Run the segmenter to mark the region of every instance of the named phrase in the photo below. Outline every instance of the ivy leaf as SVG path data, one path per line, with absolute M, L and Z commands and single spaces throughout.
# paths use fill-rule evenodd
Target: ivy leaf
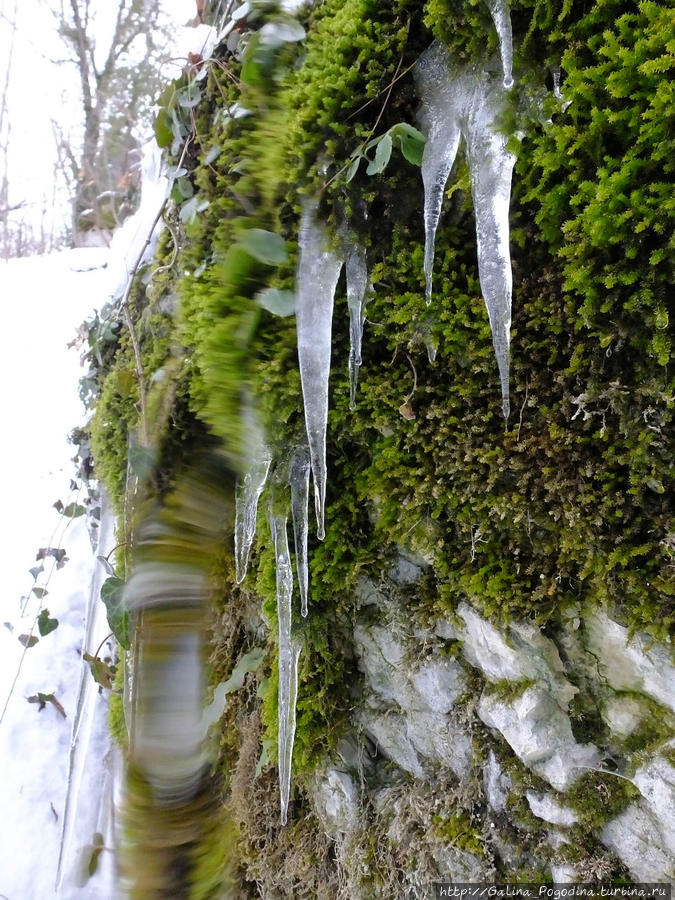
M 358 170 L 360 164 L 363 157 L 361 155 L 357 155 L 351 162 L 347 171 L 345 179 L 346 183 L 350 183 L 355 176 Z
M 154 122 L 154 133 L 158 146 L 162 149 L 168 148 L 171 144 L 173 140 L 173 132 L 171 123 L 171 119 L 166 109 L 160 108 Z
M 46 588 L 34 586 L 31 591 L 38 599 L 42 599 L 48 594 L 48 590 Z
M 49 610 L 45 608 L 41 611 L 37 621 L 39 632 L 43 637 L 55 630 L 58 626 L 59 622 L 56 618 L 50 618 L 49 614 Z
M 24 634 L 18 635 L 18 639 L 21 644 L 28 649 L 36 645 L 39 641 L 38 637 L 34 635 Z
M 295 311 L 295 296 L 292 291 L 276 289 L 277 288 L 268 288 L 257 293 L 254 299 L 260 306 L 277 316 L 284 317 L 293 315 Z
M 114 673 L 114 669 L 109 665 L 99 658 L 95 657 L 88 653 L 84 653 L 83 658 L 89 665 L 94 681 L 107 689 L 112 689 Z
M 277 265 L 286 262 L 288 258 L 284 239 L 275 233 L 262 229 L 254 228 L 243 232 L 239 238 L 239 243 L 250 256 L 267 265 Z
M 33 567 L 28 571 L 32 576 L 35 581 L 39 575 L 44 571 L 44 565 Z
M 51 557 L 55 559 L 57 569 L 61 569 L 68 560 L 65 549 L 48 547 L 46 548 L 39 548 L 38 552 L 36 556 L 36 561 L 38 561 Z
M 115 576 L 107 578 L 101 588 L 101 598 L 106 607 L 109 626 L 119 644 L 125 649 L 130 649 L 129 620 L 129 614 L 124 605 L 123 598 L 124 581 Z
M 67 718 L 67 716 L 64 708 L 53 692 L 49 693 L 38 692 L 36 695 L 32 695 L 25 699 L 30 703 L 35 703 L 39 704 L 39 711 L 43 710 L 48 702 L 51 703 L 63 718 Z
M 85 507 L 81 505 L 74 503 L 70 503 L 61 510 L 61 514 L 65 517 L 70 518 L 76 518 L 82 516 L 86 511 Z
M 368 175 L 380 174 L 384 170 L 390 159 L 393 145 L 391 134 L 387 132 L 378 140 L 374 158 L 369 164 L 366 171 Z M 371 142 L 371 149 L 373 145 Z
M 156 453 L 154 449 L 150 447 L 145 447 L 139 444 L 135 444 L 130 447 L 128 456 L 129 464 L 134 473 L 142 480 L 149 478 L 152 473 L 156 459 Z
M 421 166 L 426 138 L 420 131 L 407 123 L 399 123 L 390 128 L 390 133 L 397 142 L 405 159 L 417 166 Z
M 96 558 L 103 566 L 107 574 L 112 576 L 116 575 L 114 569 L 107 557 L 100 555 L 99 554 Z

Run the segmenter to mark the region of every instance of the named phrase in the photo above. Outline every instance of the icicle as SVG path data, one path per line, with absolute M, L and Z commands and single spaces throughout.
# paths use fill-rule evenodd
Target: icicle
M 431 297 L 432 275 L 435 239 L 445 187 L 457 152 L 460 136 L 465 136 L 476 220 L 479 273 L 481 288 L 488 312 L 500 376 L 504 417 L 509 416 L 509 357 L 512 281 L 509 245 L 509 206 L 512 170 L 516 158 L 507 151 L 507 139 L 499 130 L 499 121 L 503 108 L 505 95 L 503 86 L 496 84 L 487 69 L 451 64 L 447 51 L 436 42 L 421 56 L 417 69 L 418 86 L 422 100 L 420 120 L 427 133 L 422 169 L 425 192 L 425 268 L 427 303 Z
M 250 550 L 255 536 L 258 502 L 267 478 L 271 462 L 271 453 L 262 441 L 255 450 L 256 454 L 248 471 L 244 477 L 243 481 L 237 481 L 235 496 L 235 557 L 236 581 L 239 585 L 246 576 Z
M 323 229 L 316 220 L 317 203 L 306 204 L 302 216 L 299 240 L 300 256 L 297 274 L 296 305 L 296 316 L 300 370 L 314 490 L 317 525 L 317 535 L 321 540 L 325 537 L 324 516 L 326 485 L 326 434 L 328 407 L 328 388 L 330 369 L 333 306 L 336 287 L 343 263 L 330 249 Z
M 292 756 L 296 722 L 296 708 L 298 677 L 298 662 L 301 649 L 300 643 L 291 637 L 293 578 L 287 535 L 287 517 L 270 512 L 269 518 L 270 528 L 275 548 L 278 626 L 279 685 L 278 690 L 278 761 L 280 789 L 281 822 L 286 825 L 290 791 Z
M 420 58 L 416 67 L 416 77 L 422 102 L 419 118 L 427 137 L 421 167 L 425 194 L 424 211 L 425 239 L 424 270 L 426 285 L 426 303 L 431 303 L 435 238 L 443 202 L 445 187 L 456 157 L 461 134 L 460 125 L 460 115 L 469 98 L 464 95 L 466 88 L 458 79 L 450 79 L 448 70 L 449 62 L 447 54 L 439 43 L 434 43 Z
M 555 67 L 553 70 L 553 92 L 556 99 L 560 101 L 564 100 L 560 87 L 560 79 L 561 73 L 559 67 Z
M 497 124 L 501 108 L 501 91 L 497 88 L 482 91 L 482 102 L 474 105 L 469 116 L 466 139 L 476 224 L 479 279 L 491 326 L 493 343 L 500 376 L 504 419 L 508 419 L 510 410 L 509 389 L 509 366 L 512 284 L 509 241 L 509 210 L 512 173 L 516 157 L 507 150 L 507 137 L 499 132 Z
M 503 71 L 503 87 L 508 90 L 514 85 L 512 74 L 513 58 L 512 30 L 509 6 L 507 0 L 489 0 L 490 11 L 494 22 L 498 37 Z
M 364 248 L 355 241 L 354 236 L 351 234 L 345 237 L 352 244 L 346 255 L 346 273 L 347 295 L 350 323 L 350 345 L 349 366 L 350 388 L 350 408 L 354 409 L 359 370 L 362 362 L 361 352 L 365 312 L 366 297 L 368 290 L 368 274 L 366 256 Z
M 301 601 L 301 612 L 304 618 L 308 614 L 308 516 L 310 464 L 308 447 L 304 443 L 296 449 L 291 465 L 290 477 L 292 518 L 293 524 L 298 582 Z

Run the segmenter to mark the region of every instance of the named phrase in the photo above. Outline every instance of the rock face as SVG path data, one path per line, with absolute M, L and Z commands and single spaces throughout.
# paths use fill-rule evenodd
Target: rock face
M 478 715 L 485 724 L 499 731 L 521 761 L 548 782 L 555 789 L 564 791 L 576 781 L 586 768 L 595 766 L 601 757 L 596 747 L 589 745 L 580 745 L 574 739 L 569 719 L 548 692 L 533 686 L 511 701 L 503 701 L 487 692 L 482 695 L 478 708 Z
M 423 570 L 406 559 L 392 571 L 393 595 L 383 586 L 358 589 L 363 616 L 354 625 L 354 650 L 363 677 L 363 701 L 354 716 L 355 727 L 367 737 L 370 749 L 365 785 L 378 767 L 386 764 L 419 785 L 454 777 L 461 810 L 472 810 L 479 796 L 487 811 L 477 823 L 468 813 L 443 826 L 461 843 L 451 849 L 428 836 L 424 845 L 442 878 L 471 881 L 486 875 L 491 857 L 507 869 L 544 866 L 556 881 L 569 882 L 612 870 L 612 858 L 639 880 L 671 879 L 675 857 L 675 774 L 664 745 L 659 753 L 632 755 L 640 745 L 641 729 L 653 718 L 654 702 L 667 700 L 672 673 L 666 648 L 650 645 L 638 635 L 628 642 L 627 631 L 600 611 L 579 619 L 580 632 L 556 642 L 531 624 L 517 621 L 498 627 L 465 602 L 458 605 L 456 618 L 422 626 L 410 622 L 391 599 L 400 585 L 411 585 Z M 367 801 L 356 795 L 352 776 L 329 769 L 315 795 L 322 822 L 344 851 L 346 839 L 357 841 Z M 401 831 L 402 811 L 399 807 L 387 833 L 394 844 L 414 839 Z M 537 834 L 539 850 L 533 853 L 514 840 L 513 833 Z M 594 708 L 599 727 L 576 734 L 590 705 Z M 569 855 L 583 832 L 588 836 L 572 862 Z M 588 819 L 584 792 L 595 798 L 592 819 Z M 673 725 L 665 708 L 661 724 L 665 735 Z M 641 792 L 639 800 L 630 799 L 631 782 Z M 387 791 L 379 797 L 384 810 L 392 799 Z M 608 803 L 604 821 L 602 804 L 611 796 L 620 798 Z M 621 768 L 621 778 L 606 766 Z

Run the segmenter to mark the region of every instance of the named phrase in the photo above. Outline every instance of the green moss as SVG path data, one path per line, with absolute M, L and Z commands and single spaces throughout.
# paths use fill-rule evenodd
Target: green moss
M 433 817 L 435 835 L 444 842 L 480 857 L 485 856 L 485 837 L 481 830 L 477 829 L 472 817 L 467 811 L 461 811 L 449 816 L 437 815 Z
M 622 812 L 628 804 L 639 796 L 639 791 L 628 779 L 609 773 L 589 772 L 583 774 L 568 791 L 565 796 L 567 801 L 576 811 L 582 824 L 580 834 L 584 833 L 584 829 L 597 830 L 607 821 Z
M 120 659 L 115 672 L 113 687 L 108 699 L 108 728 L 112 738 L 122 750 L 126 750 L 128 746 L 128 730 L 125 718 L 123 695 L 125 679 L 125 668 L 123 659 Z

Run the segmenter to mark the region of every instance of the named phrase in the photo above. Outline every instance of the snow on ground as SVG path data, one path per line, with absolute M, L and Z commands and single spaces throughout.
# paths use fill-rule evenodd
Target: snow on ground
M 41 900 L 55 895 L 55 880 L 65 803 L 71 730 L 79 685 L 80 658 L 94 557 L 83 517 L 69 523 L 51 507 L 56 500 L 68 503 L 74 451 L 65 436 L 84 418 L 76 384 L 81 373 L 77 351 L 65 349 L 79 324 L 106 300 L 109 288 L 108 250 L 74 250 L 0 263 L 0 291 L 4 301 L 5 320 L 0 339 L 0 372 L 2 376 L 3 446 L 0 491 L 4 507 L 0 530 L 3 565 L 3 590 L 0 599 L 0 624 L 0 712 L 10 697 L 0 729 L 0 818 L 3 824 L 0 846 L 0 894 L 11 900 Z M 39 547 L 58 546 L 60 540 L 70 560 L 50 577 L 43 601 L 30 592 L 34 580 L 29 572 Z M 42 604 L 59 620 L 59 627 L 26 651 L 14 691 L 12 685 L 24 654 L 18 635 L 29 632 Z M 101 742 L 101 725 L 105 724 L 107 698 L 97 695 L 93 718 L 87 725 L 100 755 L 106 748 Z M 83 891 L 73 891 L 71 879 L 62 897 L 112 899 L 99 874 Z M 66 719 L 50 702 L 42 709 L 25 699 L 40 692 L 55 695 L 64 708 Z M 101 854 L 101 874 L 110 874 L 112 853 Z M 43 584 L 51 568 L 47 561 L 37 584 Z M 22 616 L 22 595 L 30 596 Z

